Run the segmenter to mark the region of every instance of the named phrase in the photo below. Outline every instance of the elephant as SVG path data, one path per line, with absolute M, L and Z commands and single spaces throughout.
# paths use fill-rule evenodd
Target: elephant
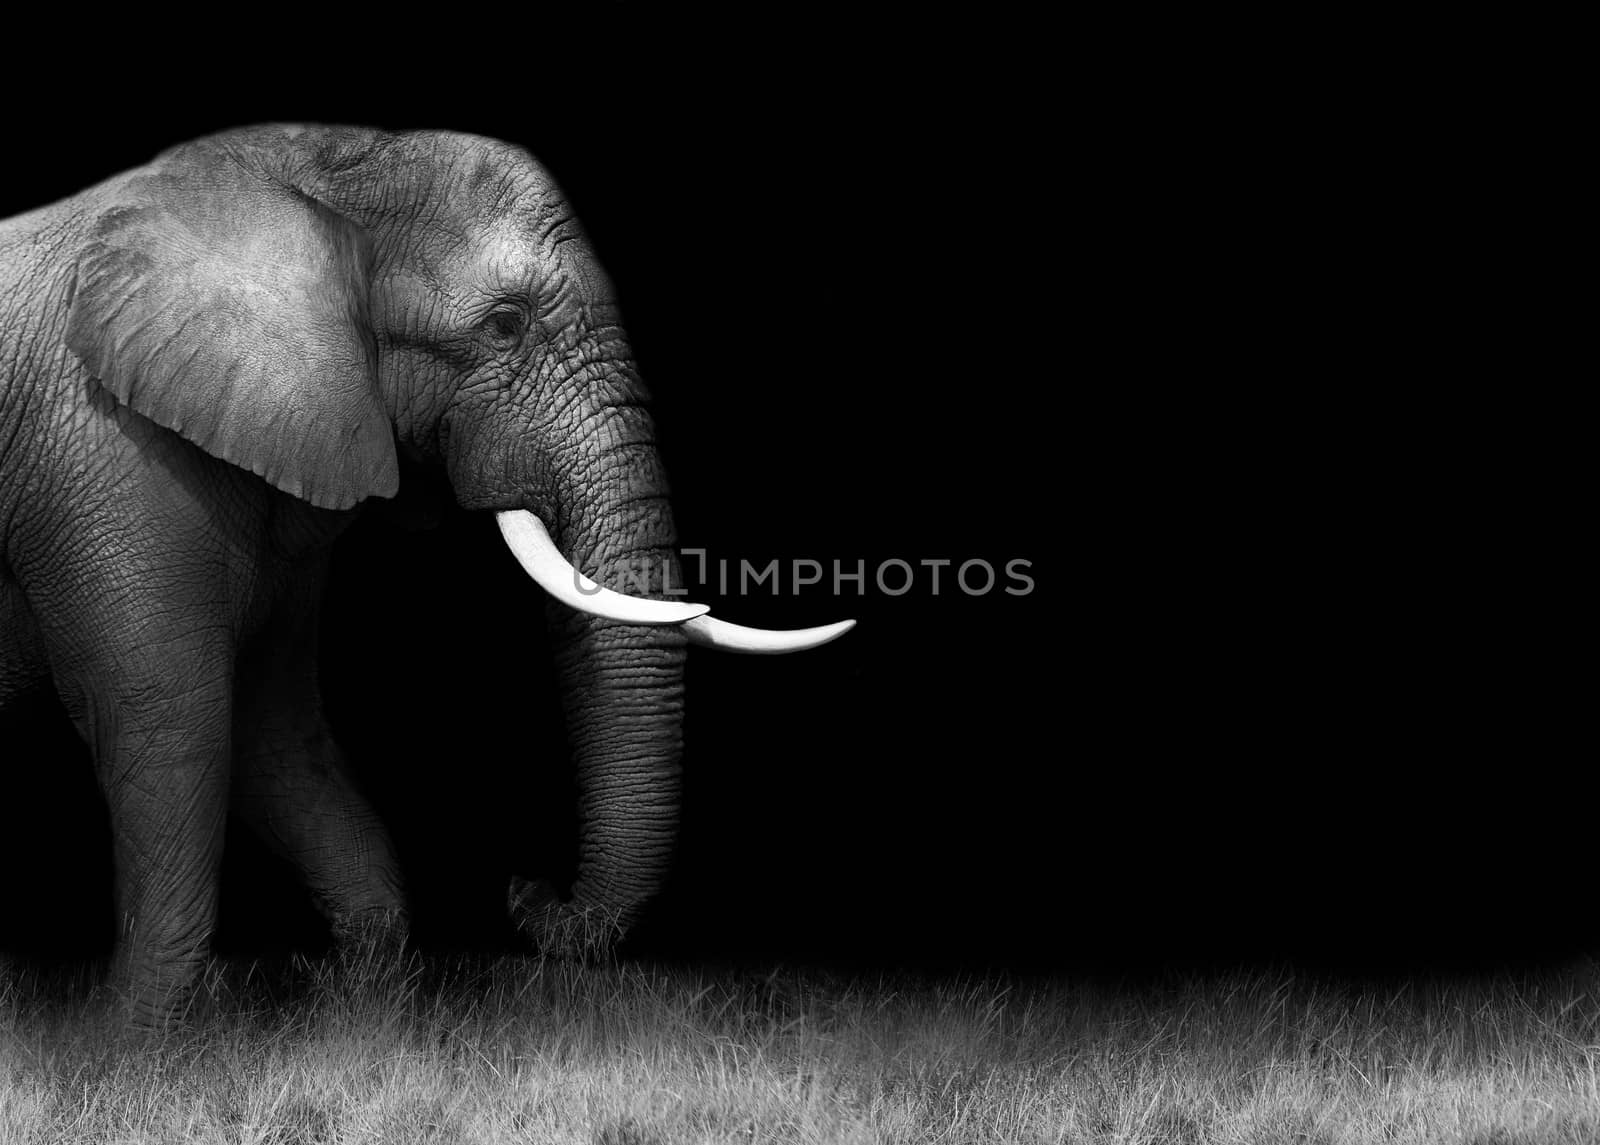
M 542 589 L 579 801 L 580 856 L 570 893 L 514 877 L 506 899 L 517 925 L 547 950 L 611 942 L 634 922 L 669 870 L 678 825 L 686 644 L 750 652 L 794 651 L 835 639 L 854 622 L 776 633 L 729 624 L 683 599 L 672 513 L 645 389 L 622 329 L 615 291 L 560 188 L 526 149 L 466 133 L 273 124 L 230 130 L 182 144 L 74 196 L 0 222 L 0 704 L 52 686 L 89 751 L 111 823 L 117 929 L 111 974 L 138 1021 L 165 1022 L 196 982 L 215 925 L 224 825 L 230 811 L 297 871 L 339 941 L 405 936 L 404 882 L 385 828 L 356 785 L 322 714 L 315 668 L 320 601 L 333 543 L 363 509 L 397 495 L 401 460 L 441 469 L 461 510 L 493 515 L 514 557 Z

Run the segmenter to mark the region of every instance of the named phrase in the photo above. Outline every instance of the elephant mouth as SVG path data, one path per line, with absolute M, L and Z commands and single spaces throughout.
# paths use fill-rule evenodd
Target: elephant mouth
M 528 575 L 554 598 L 578 611 L 630 624 L 679 626 L 689 643 L 734 652 L 757 654 L 780 654 L 812 649 L 838 638 L 855 626 L 854 619 L 811 628 L 788 630 L 760 629 L 734 624 L 711 617 L 707 605 L 633 597 L 602 587 L 583 575 L 560 552 L 542 521 L 534 513 L 522 509 L 496 512 L 496 519 L 505 542 Z

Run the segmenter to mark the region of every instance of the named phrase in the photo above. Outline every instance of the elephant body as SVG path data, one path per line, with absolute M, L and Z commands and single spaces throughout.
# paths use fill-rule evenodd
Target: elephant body
M 353 784 L 321 713 L 315 670 L 318 608 L 332 544 L 368 500 L 396 494 L 399 453 L 443 467 L 464 509 L 535 515 L 564 555 L 601 583 L 644 584 L 652 597 L 675 572 L 673 525 L 645 398 L 605 278 L 557 187 L 525 151 L 467 135 L 267 126 L 187 143 L 63 202 L 0 223 L 0 705 L 52 685 L 90 751 L 112 824 L 118 918 L 117 973 L 141 1019 L 161 1021 L 195 978 L 213 927 L 228 807 L 297 868 L 338 934 L 404 931 L 402 876 L 382 825 Z M 522 921 L 551 935 L 596 912 L 625 927 L 665 876 L 677 824 L 685 635 L 669 623 L 623 624 L 550 603 L 548 611 L 583 820 L 578 878 L 566 903 L 543 887 L 521 886 Z M 7 757 L 8 768 L 50 765 Z

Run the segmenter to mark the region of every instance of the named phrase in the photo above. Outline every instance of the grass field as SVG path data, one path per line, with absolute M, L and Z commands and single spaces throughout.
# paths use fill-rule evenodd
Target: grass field
M 820 972 L 691 972 L 636 965 L 596 968 L 512 958 L 483 965 L 298 961 L 274 971 L 217 967 L 182 1030 L 156 1038 L 126 1035 L 95 995 L 15 973 L 0 981 L 0 1142 L 277 1142 L 575 1142 L 628 1145 L 680 1142 L 1310 1142 L 1600 1142 L 1600 965 L 1506 978 L 1361 988 L 1289 974 L 1223 975 L 1124 987 L 1076 982 L 836 978 Z

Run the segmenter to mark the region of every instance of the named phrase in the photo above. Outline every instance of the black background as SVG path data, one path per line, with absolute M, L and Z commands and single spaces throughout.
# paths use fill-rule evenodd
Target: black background
M 293 65 L 145 56 L 137 84 L 103 69 L 93 118 L 45 103 L 11 130 L 4 213 L 46 203 L 204 132 L 267 119 L 461 129 L 525 144 L 565 186 L 615 282 L 661 429 L 683 544 L 707 549 L 714 574 L 694 592 L 726 619 L 781 629 L 856 616 L 858 630 L 822 651 L 770 660 L 692 653 L 684 815 L 678 868 L 633 949 L 655 956 L 1044 969 L 1197 964 L 1271 957 L 1365 969 L 1561 957 L 1594 936 L 1579 765 L 1548 730 L 1576 688 L 1552 680 L 1529 643 L 1535 606 L 1501 574 L 1517 544 L 1483 470 L 1499 443 L 1455 438 L 1447 415 L 1458 370 L 1409 323 L 1431 304 L 1423 281 L 1401 303 L 1392 280 L 1416 269 L 1378 195 L 1347 193 L 1363 179 L 1295 159 L 1285 139 L 1306 125 L 1258 118 L 1269 92 L 1195 111 L 1210 90 L 1146 92 L 1131 74 L 1088 66 L 1094 47 L 953 26 L 668 25 L 602 6 L 589 23 L 516 49 L 529 30 L 474 21 L 450 70 L 425 60 L 432 36 L 395 48 L 302 45 Z M 423 943 L 443 947 L 506 943 L 501 897 L 509 873 L 570 875 L 573 823 L 538 599 L 486 520 L 449 512 L 432 532 L 362 521 L 338 550 L 324 667 L 330 716 L 400 844 Z M 74 741 L 38 725 L 7 788 L 8 930 L 69 945 L 106 935 L 104 820 Z M 317 924 L 290 880 L 238 832 L 229 837 L 222 943 L 246 951 L 317 941 Z M 866 589 L 719 595 L 715 561 L 865 563 Z M 908 594 L 880 592 L 872 572 L 889 559 L 1027 561 L 1032 593 L 969 595 L 921 567 Z

